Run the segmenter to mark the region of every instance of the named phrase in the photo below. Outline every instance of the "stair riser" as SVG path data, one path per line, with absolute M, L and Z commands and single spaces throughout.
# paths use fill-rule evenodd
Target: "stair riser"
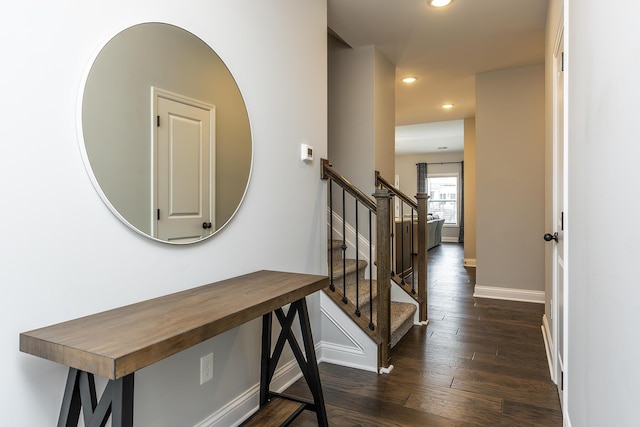
M 408 331 L 413 325 L 413 315 L 402 322 L 402 324 L 398 326 L 395 330 L 393 330 L 391 334 L 390 347 L 393 348 L 399 341 Z
M 330 262 L 332 258 L 331 257 L 333 253 L 333 261 L 336 262 L 343 259 L 342 241 L 335 241 L 331 242 L 331 240 L 328 249 L 328 257 L 329 262 Z
M 355 298 L 356 292 L 355 288 L 357 283 L 360 288 L 358 294 L 358 305 L 361 312 L 369 313 L 369 302 L 370 296 L 369 285 L 369 281 L 365 279 L 366 263 L 361 262 L 357 271 L 355 271 L 355 265 L 351 261 L 347 266 L 348 272 L 346 276 L 346 294 L 352 303 L 356 303 Z M 345 285 L 343 282 L 343 267 L 342 262 L 334 263 L 334 284 L 338 290 L 342 292 Z M 375 280 L 373 283 L 373 288 L 374 302 L 377 292 Z M 356 282 L 356 276 L 358 279 Z
M 343 283 L 343 274 L 345 277 L 345 282 L 347 286 L 351 285 L 355 285 L 357 278 L 359 282 L 365 282 L 365 277 L 366 263 L 362 262 L 358 268 L 351 264 L 347 265 L 347 271 L 345 276 L 343 273 L 343 266 L 342 262 L 337 262 L 339 263 L 334 263 L 333 273 L 334 283 L 338 286 L 342 287 Z
M 328 254 L 328 259 L 330 263 L 331 261 L 331 256 L 333 256 L 333 262 L 335 263 L 343 259 L 343 252 L 341 248 L 335 248 L 337 249 L 330 250 Z

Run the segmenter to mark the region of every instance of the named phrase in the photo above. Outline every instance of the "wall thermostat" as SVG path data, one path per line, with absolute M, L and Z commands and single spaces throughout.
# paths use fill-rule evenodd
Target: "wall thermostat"
M 301 160 L 304 161 L 312 161 L 313 159 L 313 147 L 306 144 L 301 144 Z

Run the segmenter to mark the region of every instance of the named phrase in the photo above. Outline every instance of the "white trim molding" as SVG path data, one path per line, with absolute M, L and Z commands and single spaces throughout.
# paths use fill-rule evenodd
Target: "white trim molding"
M 473 268 L 477 267 L 477 262 L 476 258 L 464 258 L 463 262 L 463 266 L 468 267 L 473 267 Z
M 390 365 L 387 367 L 380 367 L 379 370 L 379 374 L 389 374 L 393 371 L 394 367 L 394 365 Z
M 525 290 L 521 289 L 497 287 L 482 286 L 475 284 L 473 297 L 494 299 L 527 302 L 545 304 L 545 292 L 543 291 Z
M 550 326 L 548 320 L 546 313 L 543 316 L 541 328 L 544 342 L 547 359 L 549 367 L 550 375 L 552 381 L 557 384 L 557 382 L 554 373 L 553 364 L 554 344 L 552 338 Z
M 234 427 L 239 425 L 249 416 L 259 409 L 259 398 L 260 384 L 258 383 L 253 386 L 202 421 L 193 427 L 225 427 L 230 426 Z M 275 371 L 271 385 L 273 391 L 280 392 L 286 390 L 289 386 L 302 377 L 302 374 L 296 360 L 294 358 Z M 316 354 L 318 350 L 316 346 Z
M 319 344 L 318 356 L 318 362 L 325 362 L 372 372 L 377 372 L 377 345 L 369 336 L 362 332 L 349 316 L 322 291 L 321 296 L 321 318 L 322 340 Z
M 458 237 L 456 235 L 455 237 L 451 236 L 442 236 L 441 241 L 443 243 L 459 243 Z

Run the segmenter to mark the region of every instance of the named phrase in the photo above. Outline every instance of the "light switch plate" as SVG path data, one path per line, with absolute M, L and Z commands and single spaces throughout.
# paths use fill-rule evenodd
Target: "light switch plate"
M 301 144 L 301 160 L 306 162 L 314 160 L 313 159 L 313 147 L 306 144 Z

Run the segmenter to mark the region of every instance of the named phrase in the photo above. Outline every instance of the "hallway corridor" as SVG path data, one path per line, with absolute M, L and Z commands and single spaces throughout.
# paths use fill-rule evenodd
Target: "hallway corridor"
M 383 375 L 322 363 L 320 369 L 329 422 L 333 426 L 514 426 L 518 425 L 563 426 L 556 385 L 550 381 L 541 328 L 544 305 L 472 298 L 476 269 L 462 267 L 463 249 L 461 244 L 445 243 L 429 251 L 429 325 L 413 327 L 391 352 L 392 362 L 395 368 L 390 375 Z M 307 411 L 294 422 L 293 426 L 315 426 L 314 414 Z M 286 392 L 301 395 L 307 385 L 299 381 Z

